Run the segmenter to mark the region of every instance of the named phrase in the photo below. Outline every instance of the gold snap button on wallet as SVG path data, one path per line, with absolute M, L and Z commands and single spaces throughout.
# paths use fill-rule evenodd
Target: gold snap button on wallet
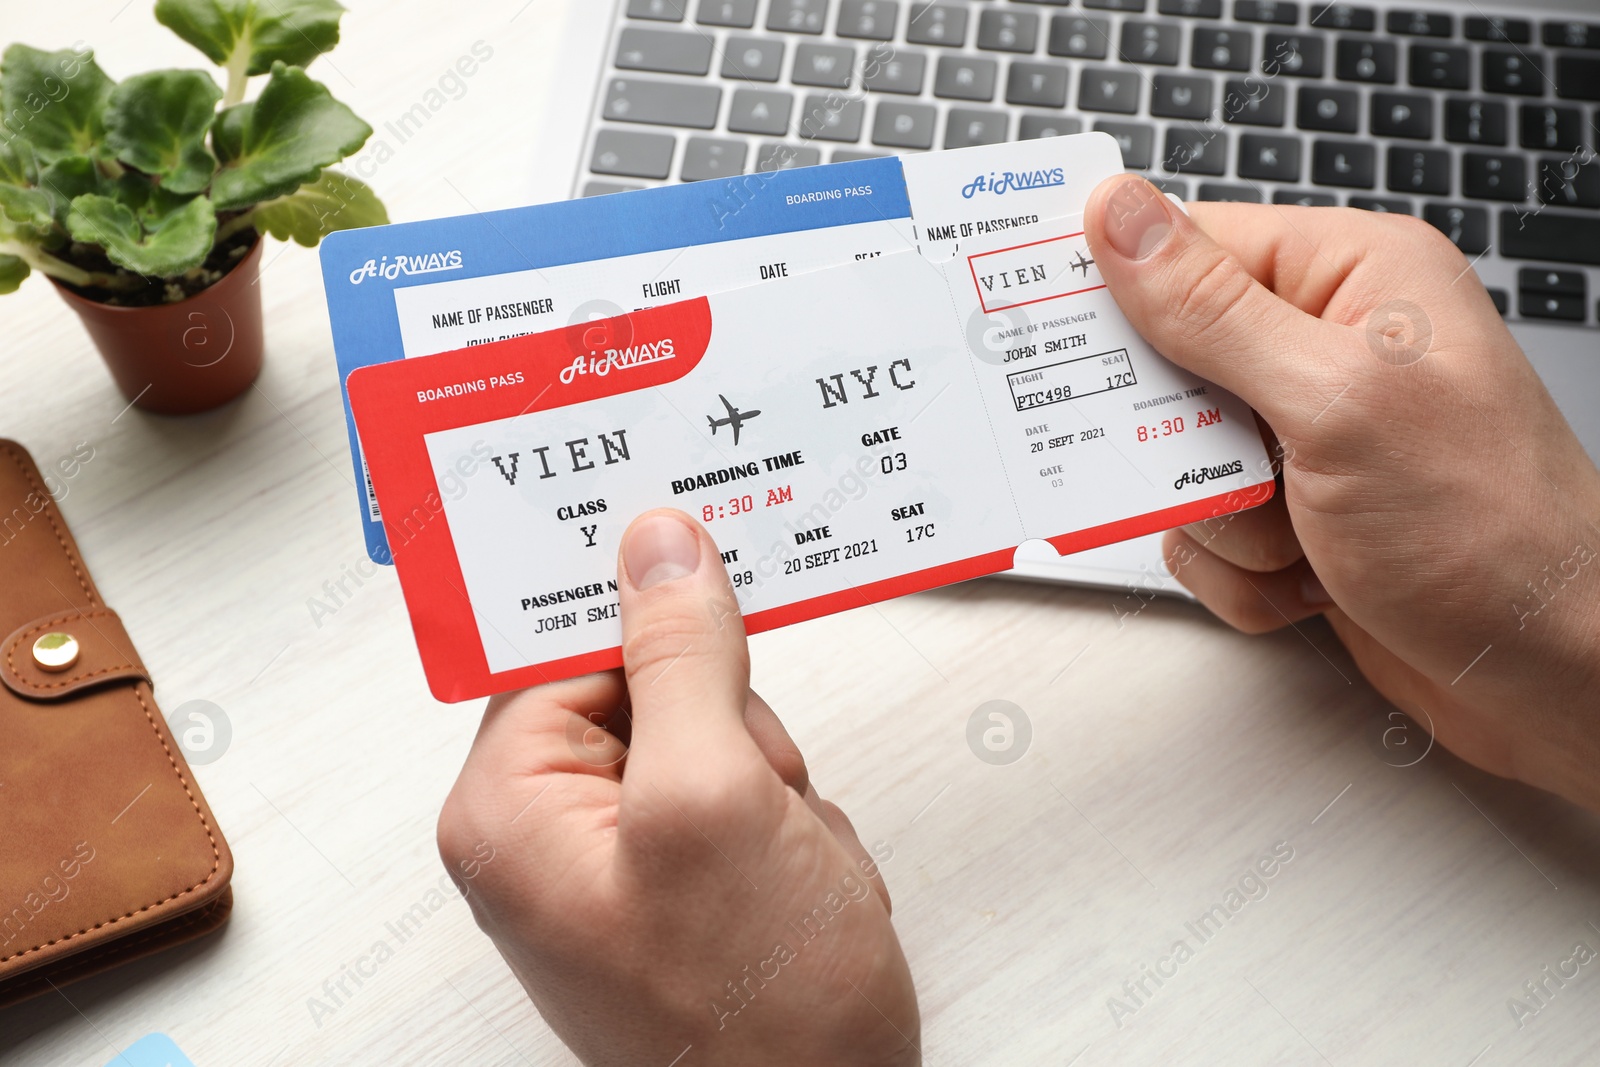
M 231 910 L 232 855 L 153 696 L 150 678 L 117 614 L 104 604 L 58 507 L 28 453 L 16 443 L 0 439 L 0 635 L 6 635 L 0 649 L 0 776 L 7 800 L 0 808 L 0 1007 L 219 929 Z
M 68 670 L 77 662 L 80 649 L 77 641 L 70 634 L 58 631 L 45 634 L 37 639 L 33 646 L 33 656 L 35 663 L 41 670 L 52 673 L 56 673 Z

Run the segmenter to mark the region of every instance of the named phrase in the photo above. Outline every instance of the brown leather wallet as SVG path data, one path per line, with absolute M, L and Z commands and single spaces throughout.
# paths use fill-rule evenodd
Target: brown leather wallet
M 150 679 L 118 617 L 102 601 L 46 483 L 28 453 L 14 442 L 0 440 L 0 634 L 8 634 L 0 646 L 0 1007 L 218 929 L 231 911 L 231 854 L 154 700 Z M 84 462 L 81 454 L 62 460 L 64 466 Z

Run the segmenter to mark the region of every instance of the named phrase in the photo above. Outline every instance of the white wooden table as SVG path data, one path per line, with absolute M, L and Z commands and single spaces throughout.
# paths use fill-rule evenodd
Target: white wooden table
M 988 580 L 833 617 L 754 639 L 755 679 L 807 754 L 816 783 L 853 816 L 866 842 L 887 842 L 896 922 L 919 984 L 929 1064 L 1534 1065 L 1600 1063 L 1600 960 L 1538 1003 L 1524 989 L 1584 945 L 1600 951 L 1600 820 L 1432 751 L 1410 767 L 1426 739 L 1385 747 L 1386 709 L 1320 623 L 1261 639 L 1238 637 L 1189 604 Z M 265 255 L 268 369 L 243 402 L 209 416 L 175 421 L 126 410 L 82 330 L 42 279 L 0 302 L 7 348 L 0 364 L 0 433 L 20 439 L 44 465 L 88 441 L 95 457 L 69 485 L 63 508 L 109 602 L 119 610 L 153 673 L 165 709 L 199 698 L 223 707 L 234 733 L 225 755 L 195 771 L 237 856 L 235 915 L 224 935 L 0 1013 L 0 1062 L 97 1067 L 145 1033 L 167 1031 L 200 1067 L 326 1064 L 571 1064 L 458 898 L 441 903 L 433 823 L 477 723 L 478 705 L 440 706 L 428 698 L 395 580 L 381 573 L 319 620 L 310 605 L 363 558 L 316 253 L 272 244 Z M 563 197 L 571 174 L 542 165 L 536 146 L 559 125 L 547 117 L 565 7 L 559 0 L 362 2 L 345 18 L 344 44 L 315 71 L 395 149 L 371 180 L 400 221 Z M 7 6 L 1 39 L 55 47 L 87 39 L 113 76 L 200 59 L 153 21 L 146 0 Z M 965 724 L 980 703 L 1015 702 L 1031 720 L 1031 747 L 1014 765 L 986 765 L 968 749 Z M 384 130 L 481 39 L 495 55 L 403 145 Z M 322 986 L 382 940 L 393 955 L 333 1010 Z M 1293 858 L 1232 901 L 1226 895 L 1274 847 Z M 420 902 L 427 915 L 402 943 L 388 926 Z M 1204 940 L 1187 927 L 1221 903 Z M 1533 1009 L 1520 1028 L 1507 1002 L 1519 996 Z M 590 87 L 582 84 L 563 99 L 582 113 Z

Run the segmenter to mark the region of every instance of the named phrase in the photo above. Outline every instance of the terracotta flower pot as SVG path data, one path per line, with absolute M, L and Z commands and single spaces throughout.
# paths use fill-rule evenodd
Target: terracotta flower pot
M 221 279 L 196 295 L 177 303 L 145 307 L 119 307 L 92 301 L 57 283 L 56 288 L 66 303 L 77 313 L 98 348 L 122 394 L 142 410 L 165 415 L 193 414 L 219 407 L 246 391 L 259 375 L 263 360 L 262 308 L 258 280 L 263 241 L 257 240 L 248 253 Z

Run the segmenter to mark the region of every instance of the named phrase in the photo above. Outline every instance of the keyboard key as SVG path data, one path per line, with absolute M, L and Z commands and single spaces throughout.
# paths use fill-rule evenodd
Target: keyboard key
M 1158 74 L 1152 80 L 1152 93 L 1148 112 L 1155 117 L 1194 119 L 1204 120 L 1211 113 L 1212 82 L 1210 78 L 1168 74 Z
M 978 101 L 993 101 L 998 68 L 997 61 L 983 57 L 955 55 L 945 55 L 940 57 L 936 67 L 934 86 L 935 95 L 944 98 Z
M 1454 143 L 1488 145 L 1503 145 L 1507 144 L 1508 112 L 1506 105 L 1500 102 L 1455 98 L 1446 100 L 1445 113 L 1445 139 Z
M 1583 271 L 1570 271 L 1532 267 L 1518 269 L 1518 291 L 1587 297 L 1586 280 Z
M 1080 119 L 1072 117 L 1037 114 L 1024 114 L 1020 118 L 1018 140 L 1027 140 L 1081 133 L 1082 125 Z
M 1520 143 L 1523 148 L 1556 151 L 1575 151 L 1581 149 L 1583 137 L 1583 112 L 1576 107 L 1524 104 L 1519 107 L 1520 129 Z
M 967 7 L 935 3 L 912 4 L 911 16 L 906 33 L 906 40 L 912 44 L 960 47 L 965 42 L 968 14 Z
M 1287 205 L 1309 207 L 1331 207 L 1337 205 L 1337 200 L 1333 195 L 1319 192 L 1292 190 L 1278 190 L 1273 193 L 1272 203 L 1278 205 Z
M 1342 3 L 1335 3 L 1313 8 L 1310 22 L 1312 26 L 1324 29 L 1351 30 L 1361 32 L 1372 32 L 1376 27 L 1376 14 L 1374 9 Z
M 789 93 L 769 90 L 739 89 L 732 94 L 726 128 L 733 132 L 775 135 L 782 135 L 788 131 L 793 99 Z
M 1556 55 L 1555 80 L 1556 95 L 1562 98 L 1593 101 L 1600 100 L 1600 56 L 1590 56 L 1564 53 Z
M 1600 24 L 1566 21 L 1568 22 L 1546 22 L 1542 29 L 1542 40 L 1547 45 L 1556 47 L 1583 48 L 1591 49 L 1600 48 Z
M 827 0 L 773 0 L 773 5 L 766 13 L 766 29 L 779 30 L 788 34 L 822 34 L 822 24 L 827 21 Z
M 1191 47 L 1191 65 L 1200 69 L 1222 70 L 1243 72 L 1251 69 L 1252 55 L 1252 35 L 1247 31 L 1222 29 L 1198 25 L 1193 32 Z
M 1499 314 L 1503 317 L 1509 313 L 1509 295 L 1505 290 L 1497 288 L 1485 288 Z
M 1222 0 L 1158 0 L 1158 12 L 1163 15 L 1217 19 L 1222 15 Z
M 1162 65 L 1175 65 L 1179 62 L 1181 33 L 1179 25 L 1127 19 L 1122 26 L 1119 45 L 1119 57 L 1126 62 Z
M 1009 127 L 1009 117 L 1005 112 L 965 108 L 951 108 L 947 116 L 944 148 L 956 149 L 978 145 L 1001 143 L 1006 140 Z
M 1600 163 L 1593 158 L 1581 160 L 1573 156 L 1561 157 L 1544 157 L 1538 161 L 1539 176 L 1537 184 L 1537 196 L 1542 203 L 1571 207 L 1600 208 Z
M 1227 135 L 1222 131 L 1204 128 L 1181 128 L 1174 126 L 1167 130 L 1163 160 L 1163 167 L 1170 172 L 1218 176 L 1223 175 L 1228 151 Z
M 1414 214 L 1409 201 L 1404 199 L 1358 195 L 1351 195 L 1348 199 L 1348 206 L 1359 209 L 1379 213 L 1389 213 L 1410 215 Z
M 1098 18 L 1057 15 L 1052 17 L 1046 51 L 1055 56 L 1101 60 L 1108 54 L 1110 25 L 1108 20 Z
M 768 30 L 813 34 L 819 34 L 823 31 L 827 8 L 827 0 L 771 0 L 766 26 Z
M 1263 198 L 1262 191 L 1250 186 L 1233 184 L 1203 182 L 1198 185 L 1198 201 L 1253 203 L 1261 203 Z
M 1109 10 L 1130 13 L 1143 13 L 1146 9 L 1146 0 L 1083 0 L 1083 7 L 1090 9 L 1096 9 Z
M 1254 180 L 1266 180 L 1284 182 L 1296 182 L 1300 179 L 1301 161 L 1301 143 L 1299 138 L 1264 134 L 1244 133 L 1240 138 L 1236 170 L 1239 177 Z
M 864 64 L 864 88 L 873 91 L 915 95 L 921 92 L 926 64 L 925 54 L 909 52 L 886 45 L 874 45 Z
M 1226 82 L 1222 108 L 1224 122 L 1249 125 L 1281 127 L 1285 121 L 1287 92 L 1284 87 L 1258 77 L 1242 79 L 1230 79 Z
M 1236 0 L 1234 8 L 1234 16 L 1237 21 L 1286 25 L 1295 25 L 1299 22 L 1300 5 L 1286 0 Z
M 781 72 L 786 43 L 779 39 L 748 37 L 729 37 L 726 44 L 721 72 L 723 77 L 731 79 L 770 82 L 777 81 Z
M 1448 150 L 1399 146 L 1390 146 L 1387 151 L 1387 186 L 1390 191 L 1397 192 L 1445 196 L 1450 194 L 1451 174 L 1451 157 Z
M 704 25 L 743 28 L 751 28 L 755 23 L 757 0 L 700 0 L 696 18 L 697 23 Z
M 713 128 L 716 124 L 722 93 L 720 88 L 708 85 L 626 78 L 616 78 L 610 82 L 602 115 L 606 120 L 707 129 Z
M 1531 55 L 1522 50 L 1487 48 L 1482 53 L 1482 87 L 1485 92 L 1537 96 L 1543 93 L 1546 80 L 1543 69 L 1542 52 Z
M 703 76 L 709 72 L 713 42 L 711 38 L 699 33 L 625 26 L 619 35 L 615 64 L 620 69 Z
M 585 198 L 636 190 L 644 187 L 640 185 L 594 181 L 585 183 L 581 195 Z
M 846 149 L 836 149 L 830 159 L 830 163 L 851 162 L 872 159 L 884 158 L 886 153 Z
M 1311 179 L 1315 184 L 1357 188 L 1373 188 L 1376 176 L 1376 158 L 1374 145 L 1357 142 L 1320 140 L 1313 141 Z
M 819 165 L 821 161 L 821 150 L 810 146 L 798 146 L 786 143 L 766 142 L 759 148 L 755 171 L 759 173 L 771 173 L 779 170 L 792 169 Z
M 1029 12 L 1014 12 L 995 10 L 986 10 L 981 13 L 976 46 L 981 50 L 1026 53 L 1034 53 L 1037 44 L 1039 21 L 1037 14 Z
M 791 80 L 795 85 L 826 87 L 843 89 L 849 87 L 856 56 L 855 49 L 849 46 L 829 45 L 807 42 L 797 46 Z
M 1392 34 L 1438 37 L 1451 37 L 1454 31 L 1454 20 L 1452 16 L 1441 12 L 1407 11 L 1396 10 L 1387 12 L 1385 20 L 1385 29 Z
M 838 37 L 888 41 L 893 39 L 898 18 L 899 3 L 886 0 L 842 0 L 836 28 Z
M 1469 50 L 1461 47 L 1419 44 L 1413 44 L 1408 48 L 1410 84 L 1420 87 L 1452 89 L 1467 89 L 1469 85 Z
M 1374 135 L 1426 140 L 1431 139 L 1433 130 L 1433 101 L 1427 95 L 1374 92 L 1370 99 L 1370 117 L 1369 130 Z
M 1132 114 L 1138 111 L 1140 92 L 1140 76 L 1136 72 L 1086 67 L 1081 71 L 1078 95 L 1078 110 Z
M 1341 80 L 1378 84 L 1394 84 L 1397 74 L 1397 48 L 1393 42 L 1361 37 L 1341 37 L 1336 44 L 1335 76 Z
M 1465 152 L 1462 156 L 1462 187 L 1464 195 L 1475 198 L 1514 201 L 1523 201 L 1527 195 L 1527 179 L 1526 162 L 1522 156 L 1479 152 Z
M 1162 193 L 1175 196 L 1182 200 L 1188 200 L 1189 187 L 1187 182 L 1181 179 L 1156 176 L 1146 178 Z
M 879 103 L 876 110 L 872 140 L 874 144 L 886 147 L 928 149 L 932 147 L 938 110 L 932 106 L 886 100 Z
M 595 173 L 642 178 L 661 179 L 668 177 L 677 140 L 669 135 L 655 134 L 604 128 L 598 131 L 589 170 Z
M 861 138 L 865 114 L 865 103 L 859 99 L 842 99 L 835 94 L 813 94 L 806 97 L 798 127 L 799 134 L 803 139 L 832 141 L 855 142 Z
M 1429 203 L 1424 205 L 1422 217 L 1451 240 L 1463 254 L 1471 256 L 1484 252 L 1489 246 L 1489 223 L 1487 211 L 1483 208 L 1441 203 Z
M 1532 42 L 1532 27 L 1529 21 L 1518 19 L 1510 19 L 1500 16 L 1470 16 L 1464 19 L 1464 35 L 1470 40 L 1520 44 Z
M 1532 259 L 1600 266 L 1600 215 L 1578 215 L 1546 211 L 1530 212 L 1508 209 L 1501 212 L 1499 223 L 1499 252 L 1509 258 Z
M 1297 97 L 1296 124 L 1300 129 L 1354 134 L 1358 128 L 1359 94 L 1354 90 L 1306 85 L 1299 89 Z
M 684 19 L 687 0 L 628 0 L 627 13 L 628 18 L 680 22 Z
M 1065 64 L 1039 63 L 1017 61 L 1012 63 L 1008 76 L 1006 99 L 1009 104 L 1027 106 L 1064 107 L 1067 99 L 1068 85 L 1068 73 Z
M 1583 322 L 1585 317 L 1585 302 L 1584 297 L 1534 292 L 1523 290 L 1519 292 L 1518 311 L 1522 317 L 1529 318 Z
M 1117 141 L 1123 156 L 1124 166 L 1129 169 L 1147 170 L 1152 164 L 1154 153 L 1154 130 L 1151 126 L 1137 123 L 1107 120 L 1099 120 L 1094 125 L 1095 131 L 1109 134 Z
M 1264 50 L 1261 71 L 1269 76 L 1281 74 L 1300 77 L 1321 78 L 1324 66 L 1324 42 L 1322 36 L 1305 34 L 1266 33 L 1264 43 Z
M 743 173 L 747 147 L 746 142 L 702 137 L 691 137 L 687 140 L 680 177 L 685 181 L 698 181 L 735 176 Z

